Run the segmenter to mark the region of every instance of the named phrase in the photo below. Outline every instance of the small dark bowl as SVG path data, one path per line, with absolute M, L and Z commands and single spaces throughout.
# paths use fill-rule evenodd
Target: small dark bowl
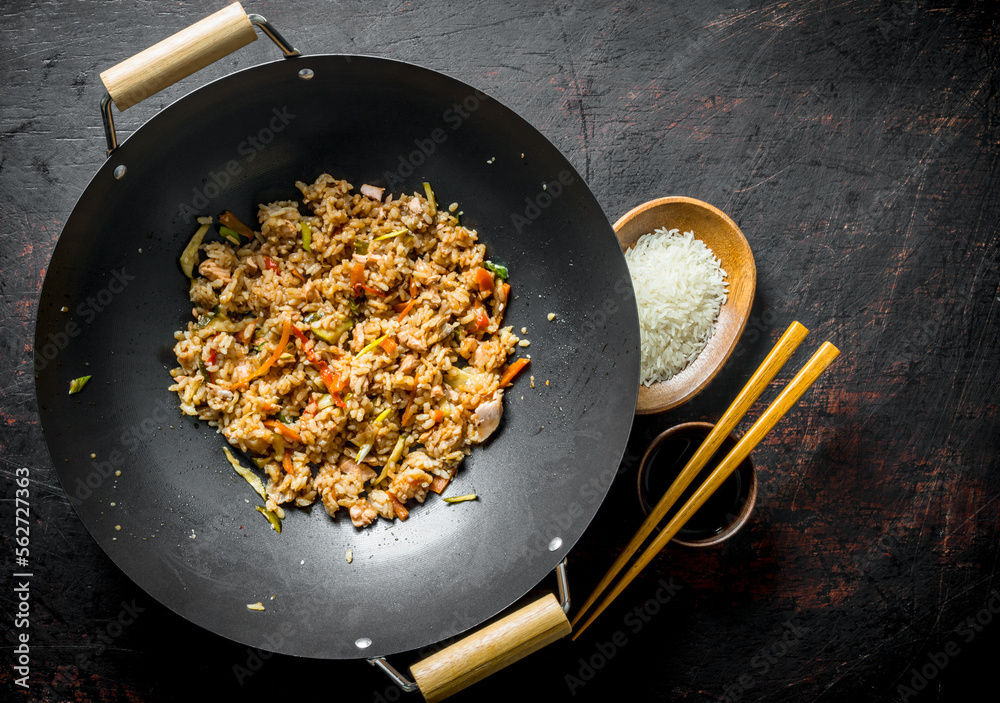
M 733 537 L 748 521 L 756 501 L 758 490 L 756 471 L 752 462 L 748 456 L 671 541 L 680 545 L 691 547 L 708 547 L 717 545 Z M 713 424 L 702 422 L 690 422 L 675 426 L 658 435 L 648 447 L 642 459 L 637 477 L 637 493 L 643 511 L 647 516 L 683 468 L 689 458 L 712 429 Z M 680 507 L 707 478 L 710 473 L 735 445 L 739 438 L 731 433 L 681 497 L 676 507 Z

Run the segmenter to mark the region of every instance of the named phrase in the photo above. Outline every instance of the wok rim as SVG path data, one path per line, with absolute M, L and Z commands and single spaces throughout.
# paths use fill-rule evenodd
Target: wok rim
M 220 83 L 251 78 L 269 68 L 294 61 L 302 63 L 310 61 L 346 61 L 349 65 L 353 59 L 391 64 L 426 73 L 487 97 L 526 128 L 534 131 L 557 156 L 564 160 L 589 198 L 600 211 L 608 242 L 620 253 L 612 224 L 586 181 L 547 136 L 503 101 L 447 73 L 411 62 L 364 54 L 306 54 L 301 56 L 281 58 L 247 67 L 200 85 L 178 97 L 132 131 L 102 163 L 80 194 L 68 216 L 48 262 L 36 310 L 33 357 L 37 358 L 42 336 L 42 308 L 51 293 L 51 288 L 58 285 L 55 263 L 59 256 L 60 244 L 83 203 L 93 196 L 91 192 L 98 181 L 111 176 L 115 157 L 136 148 L 150 125 L 165 119 L 180 106 L 211 90 Z M 75 502 L 71 500 L 76 514 L 101 550 L 130 581 L 154 600 L 185 620 L 224 639 L 291 656 L 321 659 L 364 659 L 409 651 L 414 647 L 373 652 L 358 651 L 349 656 L 312 655 L 263 646 L 257 641 L 248 641 L 203 623 L 152 591 L 121 563 L 122 559 L 111 552 L 96 527 L 86 520 Z M 601 488 L 593 509 L 576 535 L 551 551 L 548 569 L 541 575 L 543 579 L 565 558 L 589 527 L 605 499 L 624 456 L 635 418 L 634 413 L 628 417 L 627 428 L 618 440 L 618 448 L 614 453 L 616 460 Z M 46 423 L 39 377 L 35 374 L 34 387 L 46 448 L 64 491 L 71 496 L 70 479 L 57 461 L 52 449 L 56 441 Z M 461 628 L 448 636 L 431 638 L 424 646 L 431 646 L 474 629 L 505 611 L 532 589 L 530 587 L 503 607 L 480 618 L 475 626 Z M 633 409 L 638 395 L 638 372 L 632 386 L 630 402 Z M 634 328 L 636 350 L 638 346 L 637 312 Z M 635 296 L 630 287 L 631 301 L 635 308 Z

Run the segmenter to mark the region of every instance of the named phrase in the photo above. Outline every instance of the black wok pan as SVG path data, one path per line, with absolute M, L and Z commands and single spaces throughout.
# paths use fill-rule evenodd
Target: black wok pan
M 178 614 L 219 635 L 256 647 L 293 655 L 336 659 L 383 656 L 448 639 L 501 612 L 547 575 L 576 542 L 599 507 L 619 464 L 632 423 L 639 375 L 639 332 L 631 284 L 613 230 L 588 187 L 566 159 L 535 129 L 499 102 L 452 78 L 412 65 L 373 57 L 325 55 L 285 59 L 244 70 L 198 89 L 164 109 L 115 150 L 87 187 L 68 219 L 46 273 L 36 326 L 36 388 L 46 440 L 63 485 L 85 526 L 116 564 L 144 590 Z M 358 531 L 345 519 L 332 520 L 321 507 L 291 509 L 279 536 L 253 508 L 257 498 L 224 460 L 222 435 L 178 411 L 167 370 L 175 366 L 172 333 L 191 319 L 186 282 L 176 260 L 196 227 L 194 216 L 230 210 L 252 223 L 257 203 L 296 196 L 295 180 L 310 181 L 322 172 L 399 191 L 418 192 L 426 179 L 443 203 L 460 202 L 465 224 L 478 230 L 491 258 L 508 265 L 515 297 L 505 322 L 527 330 L 535 389 L 525 373 L 506 394 L 503 424 L 492 440 L 466 460 L 449 492 L 478 492 L 479 502 L 449 506 L 434 495 L 405 521 Z M 70 379 L 93 376 L 81 394 L 67 394 Z M 250 612 L 245 605 L 259 601 L 266 611 Z

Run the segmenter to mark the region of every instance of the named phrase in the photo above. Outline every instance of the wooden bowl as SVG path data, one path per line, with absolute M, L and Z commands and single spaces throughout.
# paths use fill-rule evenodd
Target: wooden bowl
M 645 202 L 628 212 L 615 223 L 614 228 L 623 251 L 630 249 L 641 236 L 662 227 L 693 232 L 695 237 L 705 243 L 721 261 L 721 266 L 727 273 L 728 294 L 726 303 L 722 306 L 713 335 L 698 357 L 687 367 L 669 380 L 639 386 L 636 414 L 651 414 L 666 411 L 685 403 L 706 387 L 723 366 L 735 347 L 748 319 L 756 286 L 756 269 L 753 254 L 745 237 L 733 220 L 716 207 L 697 199 L 680 196 L 671 196 Z

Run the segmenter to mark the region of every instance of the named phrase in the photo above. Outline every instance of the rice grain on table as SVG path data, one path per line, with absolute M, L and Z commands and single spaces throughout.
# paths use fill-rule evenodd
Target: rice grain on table
M 682 233 L 677 229 L 660 228 L 644 236 L 625 254 L 636 295 L 640 322 L 642 382 L 647 387 L 654 382 L 668 380 L 688 366 L 706 346 L 713 333 L 721 308 L 727 297 L 726 273 L 712 251 L 690 231 Z

